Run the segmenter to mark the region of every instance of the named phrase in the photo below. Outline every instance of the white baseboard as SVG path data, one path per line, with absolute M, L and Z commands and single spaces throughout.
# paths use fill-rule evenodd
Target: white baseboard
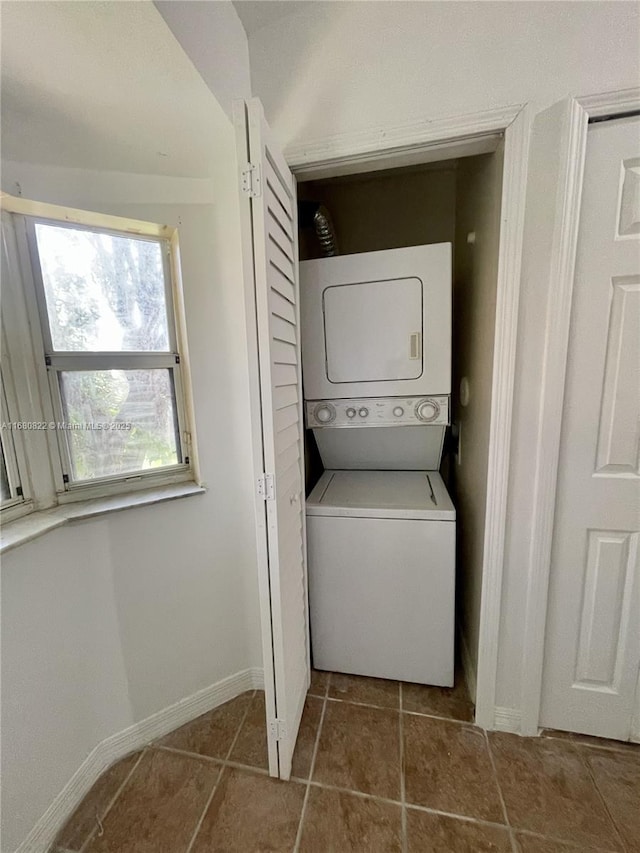
M 462 629 L 459 633 L 460 653 L 464 676 L 471 700 L 475 703 L 476 699 L 477 685 L 477 677 L 476 666 L 471 657 L 466 638 Z
M 496 707 L 494 713 L 494 730 L 519 734 L 521 731 L 521 713 L 519 710 L 503 707 Z
M 165 708 L 102 741 L 95 747 L 52 803 L 14 853 L 45 853 L 66 821 L 103 772 L 120 759 L 240 694 L 250 689 L 262 689 L 264 685 L 263 669 L 255 667 L 240 671 Z
M 493 717 L 493 730 L 519 734 L 521 730 L 521 711 L 505 707 L 495 707 Z M 475 701 L 477 686 L 477 677 L 476 666 L 470 654 L 466 638 L 462 630 L 459 634 L 460 655 L 465 679 L 472 701 Z

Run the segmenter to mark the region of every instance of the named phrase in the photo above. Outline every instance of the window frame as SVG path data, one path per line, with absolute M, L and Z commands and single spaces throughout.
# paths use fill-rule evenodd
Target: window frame
M 30 491 L 28 480 L 23 481 L 21 473 L 26 467 L 26 459 L 20 431 L 7 428 L 0 431 L 0 445 L 8 483 L 11 494 L 10 498 L 0 503 L 3 519 L 14 517 L 18 517 L 31 509 Z M 2 333 L 2 374 L 0 378 L 0 414 L 3 424 L 14 423 L 13 414 L 16 408 L 13 404 L 14 397 L 10 366 L 5 348 L 5 337 Z
M 41 449 L 32 463 L 27 448 L 24 460 L 17 459 L 21 481 L 35 473 L 33 465 L 42 464 L 45 447 L 50 470 L 33 493 L 38 508 L 75 501 L 105 497 L 190 481 L 200 483 L 193 436 L 193 402 L 190 379 L 177 228 L 26 200 L 2 194 L 3 228 L 11 230 L 11 239 L 4 241 L 9 268 L 7 272 L 14 298 L 8 308 L 7 326 L 15 324 L 16 332 L 29 338 L 33 362 L 16 383 L 17 388 L 23 387 L 23 393 L 18 395 L 15 418 L 47 423 L 64 421 L 62 397 L 59 376 L 62 370 L 92 370 L 160 368 L 168 370 L 175 402 L 177 464 L 84 480 L 73 481 L 68 431 L 47 429 L 28 437 Z M 35 227 L 38 223 L 146 240 L 161 244 L 162 252 L 169 349 L 161 352 L 101 352 L 79 351 L 63 352 L 53 350 L 40 258 L 37 245 Z M 23 302 L 18 311 L 14 302 L 16 297 Z M 11 355 L 11 340 L 7 351 Z

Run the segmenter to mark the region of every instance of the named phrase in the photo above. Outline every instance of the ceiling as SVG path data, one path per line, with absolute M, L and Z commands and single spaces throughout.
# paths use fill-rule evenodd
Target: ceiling
M 1 3 L 2 27 L 1 58 L 2 156 L 9 160 L 92 169 L 209 178 L 221 108 L 151 2 L 126 2 L 58 0 L 54 2 L 21 1 Z
M 260 29 L 297 12 L 313 0 L 232 0 L 237 13 L 248 36 Z

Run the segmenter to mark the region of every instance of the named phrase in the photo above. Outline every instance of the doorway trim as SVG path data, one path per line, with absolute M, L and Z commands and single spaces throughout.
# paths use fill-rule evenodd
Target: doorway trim
M 500 633 L 509 469 L 513 408 L 520 281 L 530 126 L 529 106 L 521 104 L 464 116 L 424 121 L 412 125 L 391 126 L 325 138 L 285 149 L 285 158 L 297 178 L 302 180 L 397 167 L 425 161 L 481 153 L 492 149 L 485 144 L 493 137 L 504 135 L 505 150 L 501 202 L 501 221 L 498 269 L 488 467 L 476 697 L 476 723 L 485 728 L 494 729 L 496 716 L 496 690 Z
M 544 365 L 535 451 L 535 489 L 527 576 L 528 580 L 525 607 L 525 629 L 523 646 L 520 731 L 522 735 L 536 736 L 539 731 L 552 544 L 556 504 L 556 493 L 567 364 L 568 347 L 588 125 L 589 119 L 622 114 L 640 109 L 640 87 L 568 99 L 569 118 L 566 142 L 559 177 L 559 191 L 555 202 L 554 217 L 556 233 L 549 265 L 549 283 L 545 330 Z

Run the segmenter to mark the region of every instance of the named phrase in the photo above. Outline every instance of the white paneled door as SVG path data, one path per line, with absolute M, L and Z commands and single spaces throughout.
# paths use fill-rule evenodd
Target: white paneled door
M 254 459 L 262 631 L 270 774 L 285 779 L 290 777 L 292 758 L 310 676 L 306 570 L 302 398 L 301 389 L 297 255 L 297 209 L 294 179 L 267 126 L 259 100 L 235 104 L 242 199 L 243 239 L 254 433 Z
M 640 668 L 640 145 L 640 119 L 634 117 L 591 124 L 588 133 L 569 342 L 550 583 L 541 716 L 542 726 L 625 740 L 640 738 L 637 728 L 638 681 Z

